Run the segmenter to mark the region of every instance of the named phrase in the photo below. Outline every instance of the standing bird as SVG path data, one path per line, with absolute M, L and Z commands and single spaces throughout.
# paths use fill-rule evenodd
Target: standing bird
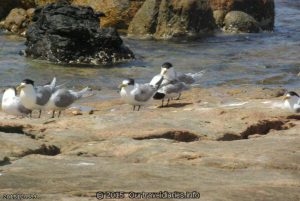
M 22 104 L 27 108 L 31 110 L 39 110 L 39 114 L 38 118 L 42 117 L 41 116 L 41 112 L 45 109 L 45 106 L 48 102 L 52 94 L 55 90 L 57 90 L 55 86 L 56 82 L 56 78 L 54 77 L 52 81 L 49 85 L 34 87 L 34 81 L 27 79 L 23 80 L 19 86 L 17 88 L 20 92 L 20 99 Z
M 27 114 L 31 114 L 31 110 L 28 109 L 23 106 L 21 102 L 20 97 L 16 96 L 16 89 L 14 88 L 9 88 L 5 90 L 5 91 L 2 98 L 2 110 L 6 113 L 10 115 L 18 116 L 22 116 L 23 117 L 29 115 Z
M 284 98 L 284 107 L 289 109 L 293 112 L 299 113 L 300 111 L 300 97 L 296 92 L 292 91 L 291 91 L 287 93 Z
M 134 79 L 129 79 L 123 80 L 122 84 L 120 86 L 119 85 L 121 98 L 128 104 L 133 105 L 133 111 L 135 111 L 136 106 L 138 107 L 137 111 L 139 111 L 141 106 L 143 106 L 147 104 L 152 98 L 159 88 L 163 81 L 163 77 L 161 77 L 154 85 L 147 83 L 149 84 L 139 84 L 135 83 Z
M 156 80 L 158 80 L 161 75 L 164 79 L 162 83 L 163 86 L 162 86 L 154 96 L 153 98 L 156 100 L 162 100 L 162 108 L 164 105 L 164 100 L 166 99 L 168 100 L 167 105 L 169 104 L 170 99 L 176 98 L 178 100 L 180 97 L 182 92 L 190 89 L 189 85 L 195 82 L 196 81 L 193 76 L 185 74 L 182 74 L 178 76 L 172 64 L 168 62 L 167 62 L 162 65 L 160 75 L 156 75 L 151 81 L 150 84 L 155 84 Z
M 72 104 L 79 99 L 88 94 L 89 90 L 90 91 L 92 90 L 88 87 L 87 87 L 82 90 L 78 92 L 72 91 L 74 90 L 60 89 L 56 90 L 51 96 L 46 106 L 46 109 L 51 110 L 52 110 L 52 117 L 53 119 L 55 115 L 55 111 L 58 110 L 59 111 L 58 116 L 59 118 L 61 114 L 61 111 L 66 109 Z

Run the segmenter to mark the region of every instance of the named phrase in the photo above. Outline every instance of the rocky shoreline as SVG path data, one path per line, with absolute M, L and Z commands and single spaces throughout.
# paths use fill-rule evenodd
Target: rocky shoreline
M 106 15 L 99 23 L 102 28 L 113 27 L 130 36 L 136 38 L 170 39 L 177 38 L 192 38 L 210 34 L 217 30 L 221 30 L 232 33 L 246 32 L 255 33 L 264 30 L 273 31 L 275 14 L 275 5 L 274 0 L 208 0 L 204 1 L 200 0 L 173 0 L 169 1 L 165 0 L 104 0 L 100 1 L 96 0 L 68 0 L 73 6 L 87 6 L 93 8 L 95 12 L 102 12 Z M 32 8 L 43 6 L 55 2 L 59 2 L 59 0 L 45 0 L 41 1 L 23 0 L 19 0 L 9 1 L 5 0 L 0 3 L 0 19 L 7 18 L 0 23 L 0 27 L 15 33 L 23 35 L 31 19 Z
M 195 88 L 183 95 L 181 100 L 172 102 L 168 108 L 157 108 L 161 102 L 156 102 L 138 112 L 132 112 L 130 106 L 126 105 L 118 98 L 110 100 L 97 101 L 79 104 L 93 108 L 93 111 L 68 111 L 59 119 L 49 119 L 45 113 L 43 119 L 11 119 L 0 111 L 0 185 L 1 193 L 21 192 L 26 193 L 34 193 L 44 200 L 94 200 L 96 191 L 200 191 L 202 200 L 287 200 L 294 201 L 299 200 L 299 171 L 300 167 L 299 142 L 300 116 L 281 109 L 283 89 L 250 88 L 234 88 L 217 87 L 208 89 Z

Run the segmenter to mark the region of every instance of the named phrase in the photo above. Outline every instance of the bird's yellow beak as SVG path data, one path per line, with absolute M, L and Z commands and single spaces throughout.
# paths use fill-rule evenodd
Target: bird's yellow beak
M 121 88 L 126 87 L 129 85 L 125 84 L 120 84 L 119 87 L 119 89 L 123 89 Z
M 161 73 L 160 73 L 162 76 L 166 74 L 167 70 L 168 69 L 162 68 L 161 71 Z
M 22 89 L 26 86 L 24 85 L 26 84 L 22 83 L 16 87 L 17 92 L 18 91 L 22 91 L 20 90 Z
M 285 96 L 283 99 L 283 101 L 290 99 L 290 96 Z

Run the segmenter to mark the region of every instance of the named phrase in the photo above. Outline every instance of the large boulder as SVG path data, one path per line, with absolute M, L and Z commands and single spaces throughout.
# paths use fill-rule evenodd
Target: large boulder
M 137 12 L 142 5 L 145 0 L 72 0 L 73 4 L 76 5 L 86 6 L 90 6 L 96 11 L 100 11 L 104 13 L 106 17 L 102 18 L 101 22 L 101 26 L 104 27 L 114 27 L 118 29 L 127 29 L 129 25 L 130 22 Z
M 207 1 L 193 0 L 185 1 L 187 0 L 146 0 L 145 2 L 133 19 L 129 26 L 128 33 L 131 36 L 145 37 L 146 36 L 152 36 L 157 39 L 167 39 L 177 37 L 193 37 L 198 36 L 203 33 L 207 33 L 213 30 L 215 26 L 213 18 L 213 15 L 208 2 Z
M 224 30 L 228 32 L 239 33 L 239 32 L 250 33 L 256 33 L 260 31 L 261 29 L 257 21 L 251 16 L 246 13 L 239 11 L 231 11 L 225 16 L 224 23 Z
M 246 13 L 250 15 L 258 22 L 260 27 L 265 30 L 273 30 L 275 17 L 275 5 L 274 0 L 210 0 L 211 7 L 213 11 L 217 11 L 216 16 L 215 14 L 216 20 L 218 25 L 222 26 L 224 24 L 219 20 L 223 18 L 223 20 L 225 15 L 221 15 L 220 19 L 220 11 L 221 11 L 226 14 L 231 11 L 241 11 Z
M 26 35 L 27 40 L 25 54 L 30 57 L 47 60 L 59 63 L 86 63 L 93 64 L 112 63 L 134 58 L 134 56 L 131 50 L 123 45 L 123 42 L 116 30 L 112 28 L 104 29 L 100 29 L 99 24 L 99 18 L 102 13 L 95 13 L 91 7 L 83 7 L 73 6 L 65 2 L 56 3 L 50 4 L 42 8 L 37 8 L 33 17 L 33 23 L 29 28 Z

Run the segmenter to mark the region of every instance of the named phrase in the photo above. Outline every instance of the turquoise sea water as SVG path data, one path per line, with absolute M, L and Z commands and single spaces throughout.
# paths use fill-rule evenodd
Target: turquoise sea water
M 257 85 L 271 87 L 300 88 L 300 79 L 297 75 L 300 71 L 300 4 L 293 0 L 276 0 L 276 22 L 274 32 L 265 32 L 257 34 L 242 34 L 236 35 L 217 33 L 213 36 L 203 39 L 195 41 L 165 42 L 167 41 L 143 41 L 124 38 L 124 42 L 135 52 L 137 60 L 128 63 L 115 65 L 108 68 L 101 66 L 89 66 L 81 67 L 57 65 L 40 61 L 29 59 L 19 55 L 18 52 L 26 47 L 24 45 L 25 39 L 0 31 L 0 88 L 16 85 L 25 78 L 30 78 L 36 81 L 37 84 L 42 84 L 51 80 L 53 76 L 57 77 L 59 82 L 62 83 L 68 81 L 67 85 L 79 87 L 83 85 L 87 85 L 107 91 L 114 91 L 118 85 L 124 78 L 131 77 L 136 79 L 140 82 L 148 82 L 155 74 L 159 73 L 160 65 L 166 61 L 172 62 L 178 71 L 190 73 L 195 73 L 205 69 L 205 76 L 198 82 L 202 87 L 221 86 L 229 86 L 236 87 L 253 85 Z

